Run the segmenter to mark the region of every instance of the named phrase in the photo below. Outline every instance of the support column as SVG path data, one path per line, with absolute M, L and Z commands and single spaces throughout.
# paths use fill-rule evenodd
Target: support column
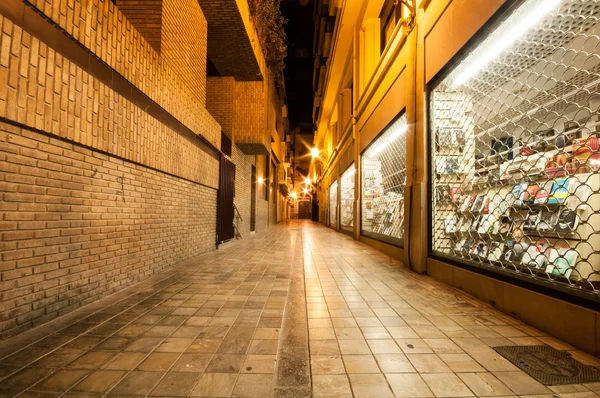
M 376 66 L 380 58 L 381 53 L 380 46 L 380 22 L 379 18 L 372 18 L 365 21 L 362 26 L 362 61 L 361 86 L 362 88 L 361 92 L 363 92 L 374 72 Z
M 342 134 L 349 121 L 351 117 L 352 111 L 352 91 L 349 87 L 345 89 L 341 90 L 338 104 L 339 114 L 338 121 L 339 119 L 339 131 L 340 135 Z

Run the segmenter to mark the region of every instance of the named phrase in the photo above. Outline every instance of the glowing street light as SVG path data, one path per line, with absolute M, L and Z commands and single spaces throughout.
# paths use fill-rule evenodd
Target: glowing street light
M 305 177 L 304 180 L 305 184 L 310 185 L 312 182 L 311 178 L 307 177 Z
M 311 151 L 311 155 L 314 159 L 315 158 L 319 157 L 319 152 L 320 152 L 318 148 L 316 147 L 312 147 L 310 153 Z
M 296 199 L 297 197 L 297 193 L 294 191 L 289 194 L 289 195 L 292 199 Z
M 305 195 L 309 193 L 309 191 L 306 187 L 305 189 L 304 187 L 303 192 Z
M 258 177 L 257 181 L 258 183 L 259 184 L 263 184 L 264 180 L 263 177 Z

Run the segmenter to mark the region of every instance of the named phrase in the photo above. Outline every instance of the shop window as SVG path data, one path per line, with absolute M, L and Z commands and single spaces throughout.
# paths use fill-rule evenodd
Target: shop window
M 399 0 L 386 0 L 384 5 L 380 14 L 381 38 L 380 42 L 381 44 L 381 52 L 383 52 L 387 44 L 390 40 L 394 30 L 396 26 L 402 17 L 402 5 Z
M 597 50 L 600 46 L 600 2 L 590 1 L 527 0 L 502 20 L 492 32 L 431 90 L 432 197 L 432 254 L 475 266 L 506 273 L 563 289 L 576 289 L 585 294 L 600 292 L 600 66 Z
M 406 182 L 406 134 L 407 128 L 406 117 L 404 113 L 383 131 L 381 135 L 372 142 L 362 155 L 361 166 L 361 233 L 366 236 L 402 246 L 404 234 L 404 190 Z
M 340 209 L 340 218 L 341 228 L 352 232 L 354 223 L 354 201 L 355 179 L 356 170 L 353 163 L 342 175 L 340 179 L 341 180 Z
M 335 228 L 337 227 L 337 223 L 338 213 L 337 215 L 338 204 L 337 200 L 338 196 L 338 184 L 337 179 L 330 187 L 329 192 L 329 196 L 330 204 L 329 202 L 330 212 L 330 226 Z

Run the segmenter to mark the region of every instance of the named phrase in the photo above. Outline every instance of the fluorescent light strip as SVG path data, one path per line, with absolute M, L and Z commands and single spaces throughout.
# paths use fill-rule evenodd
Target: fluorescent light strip
M 476 59 L 469 62 L 468 58 L 464 61 L 468 66 L 454 80 L 452 84 L 455 88 L 465 83 L 478 73 L 497 57 L 497 56 L 520 38 L 524 36 L 530 29 L 538 24 L 560 4 L 564 0 L 538 0 L 536 5 L 532 7 L 526 12 L 520 13 L 518 21 L 514 22 L 512 27 L 506 32 L 494 32 L 496 37 L 488 43 L 483 43 L 489 45 L 488 49 Z
M 407 125 L 403 124 L 390 134 L 384 142 L 370 150 L 367 156 L 372 158 L 376 156 L 387 147 L 390 143 L 394 141 L 404 134 L 407 130 Z

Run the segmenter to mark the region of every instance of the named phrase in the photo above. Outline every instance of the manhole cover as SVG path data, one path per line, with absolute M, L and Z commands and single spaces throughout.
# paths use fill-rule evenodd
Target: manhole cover
M 597 368 L 580 363 L 571 357 L 568 353 L 557 350 L 549 346 L 544 345 L 542 346 L 508 346 L 494 347 L 494 350 L 532 377 L 544 385 L 574 384 L 600 381 L 600 373 Z

